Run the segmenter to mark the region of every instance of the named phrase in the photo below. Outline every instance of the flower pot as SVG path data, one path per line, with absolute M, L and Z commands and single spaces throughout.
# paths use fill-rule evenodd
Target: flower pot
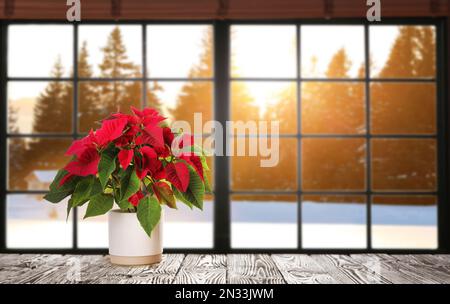
M 148 236 L 140 224 L 135 213 L 124 212 L 120 210 L 113 210 L 109 212 L 108 220 L 109 222 L 109 253 L 111 263 L 121 265 L 141 265 L 152 264 L 160 262 L 162 258 L 162 249 L 163 251 L 162 240 L 163 211 L 160 221 L 152 232 L 151 237 Z

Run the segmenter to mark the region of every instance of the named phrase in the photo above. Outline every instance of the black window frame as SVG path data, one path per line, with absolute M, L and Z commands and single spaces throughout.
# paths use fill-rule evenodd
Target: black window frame
M 450 134 L 448 98 L 448 56 L 447 43 L 448 39 L 447 20 L 443 18 L 383 18 L 382 22 L 371 23 L 364 19 L 329 19 L 259 20 L 213 21 L 209 20 L 187 21 L 84 21 L 72 24 L 62 21 L 29 20 L 25 21 L 2 21 L 0 27 L 0 114 L 2 118 L 0 126 L 0 253 L 88 253 L 107 254 L 107 248 L 77 248 L 77 212 L 73 213 L 73 248 L 49 249 L 38 248 L 22 249 L 11 249 L 6 247 L 6 228 L 7 223 L 6 198 L 9 193 L 31 193 L 42 194 L 46 191 L 8 191 L 7 186 L 7 139 L 12 136 L 7 134 L 7 82 L 16 79 L 7 75 L 7 34 L 9 25 L 24 24 L 61 24 L 73 26 L 73 63 L 74 77 L 60 80 L 69 80 L 74 84 L 73 119 L 72 139 L 79 136 L 76 116 L 78 104 L 77 95 L 79 78 L 77 77 L 78 29 L 79 25 L 93 25 L 97 24 L 112 25 L 133 24 L 142 26 L 143 77 L 136 79 L 106 79 L 107 81 L 136 80 L 143 82 L 143 93 L 149 80 L 162 80 L 158 78 L 147 78 L 146 49 L 146 26 L 154 24 L 179 25 L 203 24 L 213 26 L 214 73 L 213 77 L 199 79 L 214 81 L 214 96 L 213 107 L 214 119 L 225 125 L 226 121 L 230 120 L 230 86 L 232 79 L 229 72 L 230 62 L 230 29 L 232 25 L 273 25 L 280 24 L 296 26 L 297 38 L 300 42 L 300 25 L 363 25 L 365 33 L 365 77 L 360 79 L 341 79 L 337 81 L 358 81 L 365 84 L 366 110 L 366 128 L 369 129 L 370 113 L 370 99 L 369 90 L 371 81 L 392 82 L 402 80 L 397 78 L 387 79 L 375 79 L 369 77 L 369 26 L 386 25 L 430 25 L 436 27 L 436 78 L 431 80 L 416 80 L 422 82 L 436 82 L 437 122 L 437 156 L 438 170 L 437 174 L 438 188 L 436 193 L 426 192 L 438 196 L 437 211 L 438 249 L 374 249 L 371 245 L 371 202 L 370 197 L 373 193 L 368 185 L 366 192 L 367 202 L 367 247 L 362 249 L 337 249 L 333 248 L 305 249 L 301 247 L 301 198 L 302 192 L 300 187 L 301 171 L 301 163 L 299 157 L 297 172 L 299 184 L 297 191 L 283 192 L 281 194 L 296 194 L 298 198 L 298 218 L 297 223 L 298 243 L 296 249 L 277 249 L 269 248 L 245 249 L 231 248 L 231 227 L 230 198 L 232 194 L 245 194 L 241 191 L 232 191 L 230 185 L 230 156 L 214 156 L 214 189 L 213 248 L 188 248 L 166 249 L 166 253 L 248 253 L 252 252 L 271 253 L 340 253 L 344 254 L 357 253 L 450 253 L 450 226 L 449 185 L 448 175 L 450 169 L 448 159 Z M 297 42 L 297 77 L 293 80 L 297 85 L 297 94 L 300 95 L 300 87 L 303 80 L 300 75 L 300 51 Z M 301 95 L 297 99 L 298 135 L 292 135 L 298 139 L 298 153 L 301 154 L 300 145 L 300 131 Z M 370 185 L 370 146 L 367 146 L 366 167 L 367 184 Z M 13 137 L 60 137 L 61 135 L 50 134 L 13 135 Z M 23 78 L 19 80 L 55 80 L 49 77 Z M 278 194 L 277 191 L 263 192 L 250 191 L 254 194 Z M 369 138 L 378 137 L 367 132 L 358 138 Z M 314 81 L 336 81 L 336 79 L 314 79 Z M 227 149 L 226 134 L 222 146 Z M 106 80 L 94 77 L 88 80 Z M 331 192 L 319 192 L 325 195 L 335 193 Z M 339 194 L 352 194 L 352 192 L 339 192 Z M 413 83 L 414 79 L 402 79 Z M 146 93 L 142 96 L 145 105 Z M 342 136 L 333 134 L 333 138 Z M 415 195 L 422 194 L 414 191 Z M 70 134 L 63 137 L 70 138 Z

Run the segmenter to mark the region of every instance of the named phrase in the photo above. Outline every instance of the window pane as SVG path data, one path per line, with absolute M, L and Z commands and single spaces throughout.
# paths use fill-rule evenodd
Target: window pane
M 435 50 L 436 46 L 435 37 L 435 27 L 431 26 L 386 26 L 370 26 L 370 45 L 371 67 L 371 73 L 372 77 L 387 78 L 395 77 L 400 78 L 430 78 L 435 77 L 436 71 L 436 57 Z
M 436 176 L 437 165 L 436 156 L 436 141 L 433 139 L 374 139 L 372 142 L 372 186 L 374 190 L 387 191 L 432 191 L 436 190 L 437 177 Z
M 302 197 L 302 243 L 304 248 L 366 248 L 366 196 L 330 196 L 306 195 Z
M 302 65 L 302 77 L 319 78 L 364 78 L 364 30 L 363 26 L 301 26 L 301 39 L 300 43 L 301 47 Z
M 163 231 L 164 235 L 164 239 L 163 243 L 165 248 L 213 248 L 213 197 L 210 195 L 206 195 L 204 201 L 203 211 L 196 209 L 197 208 L 191 209 L 181 202 L 177 202 L 177 210 L 168 208 L 164 208 L 164 227 Z
M 231 188 L 234 190 L 297 190 L 297 139 L 281 139 L 275 138 L 261 144 L 258 138 L 253 137 L 251 138 L 235 138 L 231 140 L 234 146 L 233 152 L 235 156 L 231 157 Z M 239 151 L 246 156 L 238 156 Z M 270 153 L 262 155 L 261 151 Z M 267 152 L 265 148 L 268 144 Z
M 213 76 L 213 40 L 212 27 L 208 25 L 151 25 L 147 27 L 147 63 L 148 68 L 147 73 L 149 77 L 155 77 L 168 78 L 172 77 L 181 78 L 200 78 Z
M 309 134 L 363 134 L 365 131 L 365 89 L 363 84 L 359 83 L 354 83 L 304 82 L 302 86 L 302 120 L 302 133 Z
M 231 73 L 232 77 L 296 77 L 296 27 L 291 25 L 262 26 L 260 25 L 240 25 L 236 26 L 231 26 Z
M 293 82 L 232 82 L 231 89 L 231 117 L 233 122 L 239 122 L 250 123 L 258 127 L 255 133 L 248 130 L 238 131 L 235 134 L 241 135 L 247 133 L 259 134 L 276 133 L 272 128 L 271 122 L 279 123 L 279 132 L 286 134 L 293 134 L 297 133 L 297 95 L 296 84 Z
M 211 195 L 205 195 L 203 212 L 197 209 L 191 209 L 181 202 L 177 202 L 178 209 L 174 210 L 167 207 L 163 207 L 164 217 L 163 236 L 164 248 L 213 248 L 213 199 Z M 78 209 L 78 246 L 81 248 L 108 248 L 108 214 L 101 216 L 85 219 L 83 219 L 88 203 Z
M 64 155 L 73 140 L 69 139 L 35 138 L 12 138 L 8 140 L 8 154 L 9 158 L 8 171 L 8 189 L 13 190 L 47 190 L 58 170 L 63 167 L 69 162 L 70 156 Z
M 73 53 L 73 27 L 70 25 L 34 25 L 10 25 L 8 28 L 8 76 L 13 77 L 67 77 L 72 73 Z
M 78 73 L 79 77 L 87 78 L 92 77 L 119 78 L 142 77 L 142 27 L 139 25 L 122 25 L 118 26 L 112 25 L 80 25 L 78 33 L 79 54 L 78 63 Z
M 231 244 L 232 248 L 297 248 L 297 195 L 233 195 L 231 199 Z
M 50 82 L 8 82 L 8 133 L 70 133 L 72 130 L 72 115 L 73 93 L 73 87 L 71 82 L 54 81 Z
M 70 216 L 66 222 L 66 209 L 67 199 L 57 204 L 53 204 L 43 199 L 43 195 L 33 194 L 22 194 L 18 195 L 7 195 L 7 225 L 6 229 L 7 245 L 8 248 L 68 248 L 72 247 L 72 221 Z
M 78 223 L 77 226 L 77 234 L 78 232 L 77 244 L 79 248 L 108 248 L 109 244 L 108 237 L 108 214 L 100 216 L 92 217 L 85 219 L 83 219 L 87 209 L 88 203 L 87 203 L 82 206 L 78 207 L 77 214 Z M 114 210 L 118 206 L 114 205 Z
M 366 146 L 365 139 L 313 139 L 309 138 L 302 140 L 302 188 L 307 191 L 332 190 L 365 190 L 365 168 Z
M 142 82 L 137 81 L 133 82 L 106 81 L 100 82 L 83 82 L 85 81 L 79 83 L 79 90 L 78 94 L 79 102 L 78 115 L 80 132 L 88 132 L 91 128 L 95 128 L 99 127 L 99 121 L 107 117 L 113 112 L 120 111 L 126 113 L 131 113 L 130 107 L 133 106 L 141 109 L 142 101 Z
M 436 88 L 435 84 L 421 83 L 375 83 L 371 85 L 371 119 L 372 127 L 371 129 L 374 134 L 434 134 L 436 131 Z
M 407 248 L 416 249 L 421 248 L 436 249 L 438 245 L 437 238 L 437 206 L 436 197 L 432 196 L 374 196 L 372 204 L 372 243 L 374 248 Z
M 191 130 L 184 130 L 187 132 L 200 135 L 201 131 L 205 133 L 211 132 L 211 126 L 205 124 L 213 119 L 213 83 L 209 81 L 196 81 L 192 82 L 172 81 L 165 82 L 154 82 L 148 83 L 148 88 L 147 103 L 151 106 L 161 110 L 170 123 L 177 121 L 184 121 L 188 122 Z M 194 122 L 196 116 L 198 120 L 196 125 Z

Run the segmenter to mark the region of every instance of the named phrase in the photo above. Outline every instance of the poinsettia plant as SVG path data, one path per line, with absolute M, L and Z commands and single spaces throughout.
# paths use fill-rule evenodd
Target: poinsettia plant
M 63 169 L 59 170 L 49 189 L 45 199 L 52 203 L 59 203 L 68 196 L 67 217 L 72 209 L 88 203 L 84 218 L 102 215 L 112 209 L 115 203 L 123 212 L 136 212 L 140 224 L 149 236 L 161 218 L 161 205 L 166 205 L 171 208 L 177 208 L 176 202 L 180 201 L 191 208 L 195 207 L 202 209 L 205 190 L 210 191 L 207 176 L 208 168 L 203 150 L 194 144 L 194 140 L 192 135 L 172 131 L 165 122 L 165 118 L 154 109 L 148 108 L 141 110 L 132 107 L 132 114 L 114 113 L 102 121 L 99 129 L 90 131 L 86 137 L 74 141 L 65 153 L 73 158 Z

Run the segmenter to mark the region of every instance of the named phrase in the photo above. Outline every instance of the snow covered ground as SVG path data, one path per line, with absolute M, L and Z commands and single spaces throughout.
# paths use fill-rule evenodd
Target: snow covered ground
M 267 202 L 259 203 L 240 201 L 231 204 L 231 244 L 233 248 L 297 248 L 297 207 L 296 203 L 280 202 Z M 12 195 L 8 197 L 7 246 L 13 248 L 59 248 L 72 246 L 72 228 L 71 221 L 65 222 L 65 204 L 51 205 L 35 195 Z M 304 248 L 364 248 L 366 244 L 366 206 L 362 204 L 322 203 L 304 202 L 302 206 L 302 239 Z M 420 206 L 374 205 L 372 211 L 372 243 L 375 248 L 437 248 L 437 213 L 436 206 Z M 165 209 L 164 241 L 166 248 L 211 248 L 213 244 L 213 210 L 211 202 L 205 202 L 204 212 L 189 209 L 180 205 L 180 210 Z M 98 248 L 107 247 L 107 227 L 106 216 L 81 221 L 84 211 L 82 208 L 79 212 L 78 236 L 79 248 Z

